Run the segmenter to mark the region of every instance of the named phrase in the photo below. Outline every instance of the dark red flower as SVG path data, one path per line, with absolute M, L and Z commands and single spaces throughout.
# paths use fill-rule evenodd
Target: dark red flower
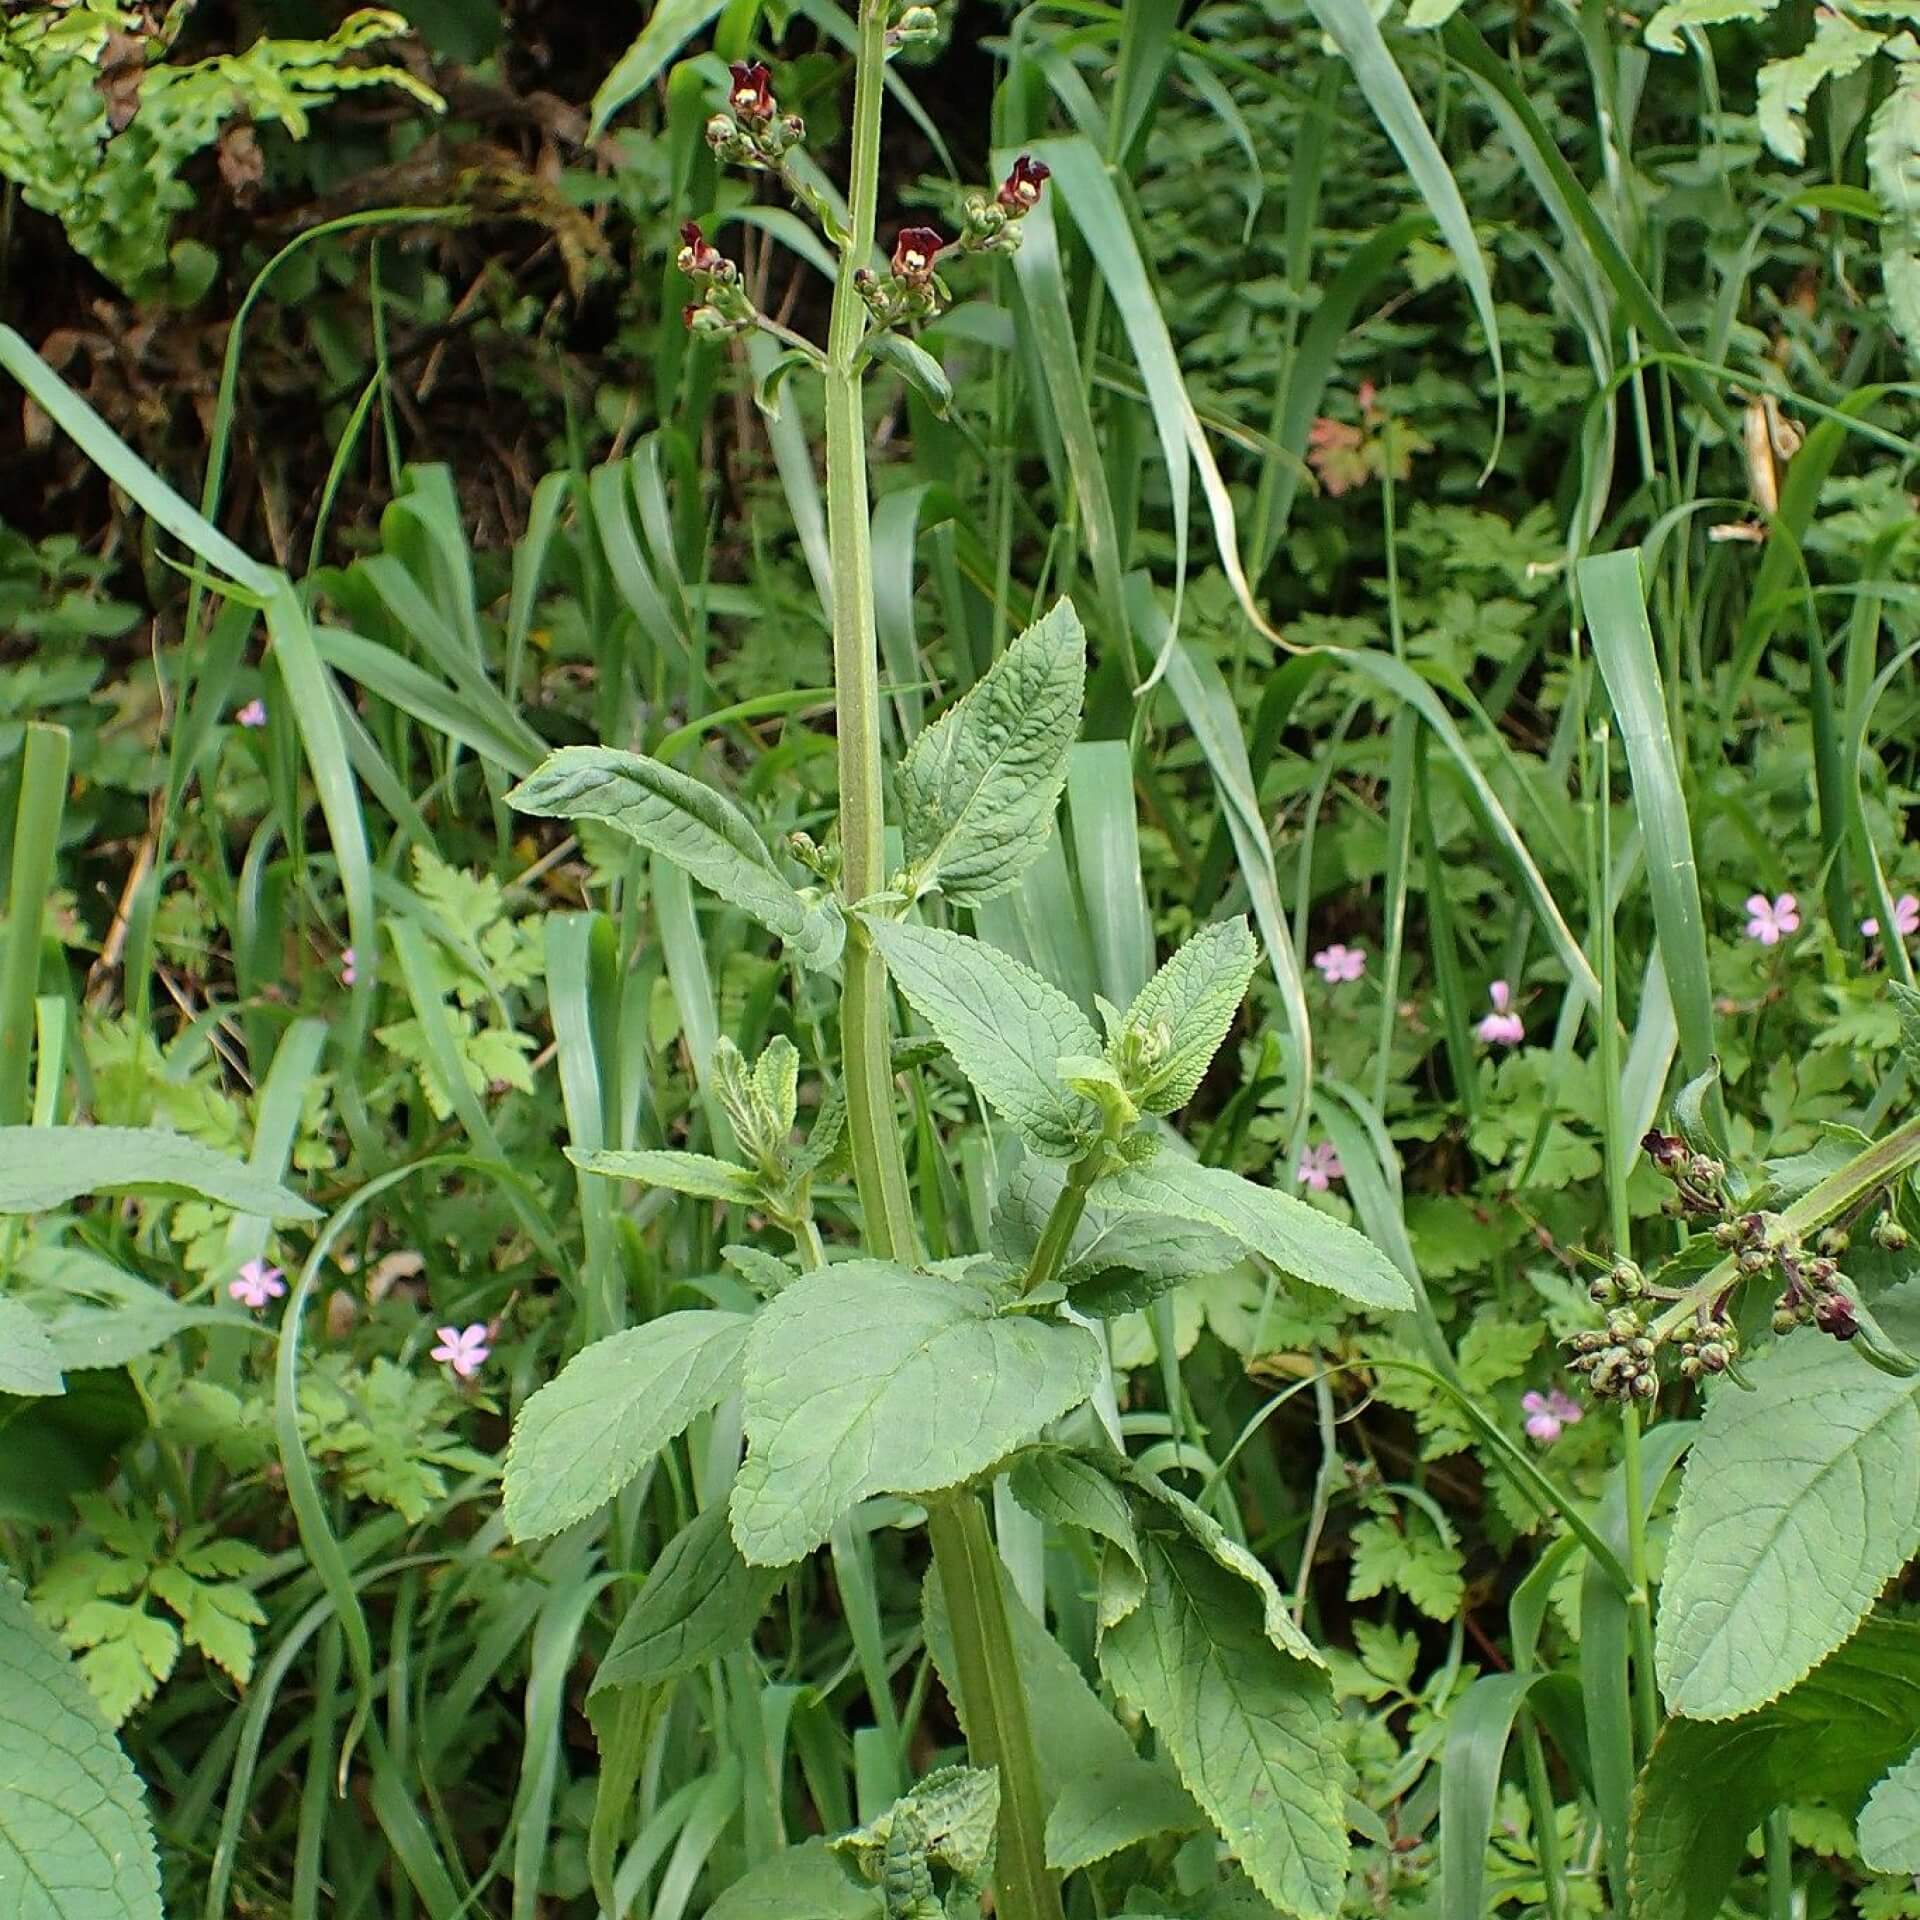
M 750 122 L 761 123 L 771 119 L 776 110 L 769 69 L 762 62 L 733 63 L 730 68 L 729 105 L 741 118 Z
M 699 225 L 693 222 L 686 222 L 681 229 L 683 244 L 677 262 L 680 271 L 690 276 L 710 275 L 724 263 L 724 256 L 706 240 Z
M 1016 218 L 1039 203 L 1044 184 L 1050 176 L 1049 166 L 1023 153 L 1016 159 L 1008 176 L 998 189 L 997 198 L 1001 206 Z
M 1859 1331 L 1858 1319 L 1852 1302 L 1844 1293 L 1833 1292 L 1822 1296 L 1815 1307 L 1814 1315 L 1815 1323 L 1821 1331 L 1840 1341 L 1852 1340 Z
M 937 258 L 947 243 L 939 231 L 929 227 L 911 227 L 900 230 L 891 262 L 892 271 L 896 279 L 909 286 L 923 286 L 931 276 Z

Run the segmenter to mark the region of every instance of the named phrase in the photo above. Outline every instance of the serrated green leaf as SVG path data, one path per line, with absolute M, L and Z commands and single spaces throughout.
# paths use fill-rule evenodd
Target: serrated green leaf
M 691 1419 L 713 1405 L 735 1380 L 751 1322 L 745 1314 L 702 1310 L 669 1313 L 643 1326 L 614 1334 L 588 1347 L 525 1403 L 515 1423 L 504 1471 L 504 1513 L 509 1533 L 519 1542 L 542 1538 L 586 1517 L 615 1496 Z
M 750 1567 L 742 1560 L 731 1534 L 725 1504 L 716 1504 L 702 1512 L 670 1541 L 648 1573 L 644 1585 L 622 1619 L 591 1689 L 596 1694 L 614 1688 L 664 1684 L 745 1642 L 784 1577 L 782 1570 Z
M 566 1156 L 583 1171 L 733 1204 L 758 1204 L 763 1197 L 760 1180 L 748 1169 L 706 1154 L 669 1150 L 603 1150 L 585 1151 L 569 1148 Z
M 1201 1819 L 1193 1800 L 1172 1774 L 1140 1761 L 1116 1769 L 1094 1766 L 1079 1771 L 1065 1786 L 1048 1815 L 1045 1838 L 1048 1865 L 1067 1874 L 1108 1858 L 1125 1848 L 1162 1834 L 1192 1832 Z
M 1164 1116 L 1189 1102 L 1233 1022 L 1258 962 L 1258 947 L 1244 916 L 1207 926 L 1186 943 L 1145 986 L 1124 1015 L 1122 1033 L 1160 1036 L 1162 1050 L 1136 1098 L 1145 1111 Z
M 1331 1685 L 1327 1674 L 1276 1646 L 1264 1631 L 1260 1602 L 1248 1588 L 1181 1532 L 1146 1535 L 1147 1584 L 1143 1602 L 1104 1634 L 1100 1650 L 1101 1666 L 1118 1694 L 1150 1721 L 1190 1793 L 1201 1804 L 1256 1887 L 1285 1912 L 1309 1920 L 1331 1920 L 1342 1904 L 1348 1851 L 1343 1763 Z
M 572 747 L 556 751 L 506 797 L 520 811 L 542 817 L 602 820 L 672 863 L 778 936 L 804 964 L 817 969 L 830 966 L 838 956 L 845 930 L 837 908 L 829 900 L 807 897 L 787 881 L 750 821 L 733 803 L 711 787 L 646 756 L 604 748 Z
M 1348 1598 L 1357 1600 L 1373 1597 L 1391 1588 L 1405 1594 L 1420 1611 L 1439 1621 L 1457 1617 L 1464 1597 L 1464 1583 L 1458 1550 L 1436 1536 L 1427 1520 L 1410 1516 L 1404 1530 L 1384 1518 L 1369 1518 L 1353 1529 Z
M 745 1423 L 748 1451 L 730 1502 L 734 1538 L 749 1563 L 779 1566 L 797 1559 L 825 1540 L 835 1521 L 873 1493 L 924 1494 L 965 1483 L 1028 1441 L 1091 1393 L 1101 1362 L 1100 1344 L 1085 1329 L 996 1310 L 993 1296 L 975 1284 L 864 1259 L 816 1271 L 790 1286 L 756 1317 L 747 1347 Z
M 1920 1626 L 1876 1619 L 1796 1688 L 1763 1709 L 1736 1721 L 1668 1721 L 1649 1756 L 1634 1794 L 1629 1874 L 1634 1920 L 1711 1920 L 1718 1915 L 1753 1832 L 1776 1806 L 1826 1800 L 1849 1813 L 1920 1735 Z
M 154 1841 L 139 1782 L 77 1674 L 32 1615 L 17 1585 L 0 1573 L 0 1910 L 20 1920 L 163 1920 Z
M 56 1396 L 65 1391 L 61 1370 L 48 1329 L 36 1315 L 19 1303 L 0 1299 L 0 1392 L 29 1396 Z
M 1083 1152 L 1100 1133 L 1099 1113 L 1091 1101 L 1063 1086 L 1055 1067 L 1061 1056 L 1100 1053 L 1100 1042 L 1086 1018 L 1064 993 L 1003 951 L 953 931 L 872 918 L 868 933 L 907 1001 L 926 1022 L 985 1100 L 1012 1124 L 1032 1151 L 1048 1158 L 1071 1159 Z
M 1881 233 L 1884 290 L 1892 323 L 1912 354 L 1920 354 L 1920 63 L 1900 62 L 1894 85 L 1869 122 L 1866 145 L 1869 181 L 1885 212 Z
M 1882 45 L 1882 36 L 1861 28 L 1835 10 L 1818 10 L 1814 32 L 1807 45 L 1791 57 L 1769 61 L 1760 71 L 1757 92 L 1757 116 L 1760 133 L 1770 149 L 1794 166 L 1805 160 L 1807 135 L 1803 115 L 1814 92 L 1827 80 L 1842 77 L 1861 66 Z
M 1699 30 L 1736 21 L 1754 21 L 1764 18 L 1777 0 L 1673 0 L 1672 4 L 1662 5 L 1647 22 L 1644 35 L 1648 45 L 1661 52 L 1676 53 L 1683 51 L 1683 29 Z
M 1047 843 L 1080 721 L 1085 671 L 1085 636 L 1071 602 L 1063 600 L 1016 638 L 975 687 L 914 741 L 897 776 L 910 889 L 914 896 L 936 888 L 955 901 L 974 904 L 1008 890 Z
M 1658 1620 L 1658 1668 L 1670 1710 L 1694 1718 L 1721 1719 L 1751 1711 L 1786 1691 L 1852 1633 L 1886 1582 L 1920 1549 L 1920 1413 L 1915 1384 L 1868 1368 L 1848 1347 L 1808 1332 L 1784 1339 L 1755 1358 L 1748 1370 L 1753 1392 L 1722 1389 L 1714 1395 L 1685 1471 Z M 1908 1282 L 1890 1292 L 1876 1309 L 1896 1340 L 1908 1345 L 1920 1307 L 1920 1282 Z
M 1390 1312 L 1411 1309 L 1414 1297 L 1405 1278 L 1370 1240 L 1301 1200 L 1167 1151 L 1144 1166 L 1124 1169 L 1100 1179 L 1091 1190 L 1094 1202 L 1112 1210 L 1132 1210 L 1200 1223 L 1226 1235 L 1291 1276 L 1335 1292 L 1362 1305 Z
M 90 1193 L 131 1191 L 197 1195 L 240 1212 L 272 1219 L 307 1220 L 318 1218 L 318 1210 L 239 1160 L 217 1152 L 182 1135 L 158 1129 L 105 1126 L 0 1127 L 0 1214 L 44 1213 Z
M 1858 1824 L 1858 1839 L 1863 1863 L 1876 1872 L 1920 1875 L 1920 1752 L 1915 1752 L 1889 1771 L 1876 1785 L 1861 1812 Z
M 720 1896 L 708 1910 L 708 1920 L 880 1920 L 883 1900 L 878 1889 L 860 1886 L 820 1839 L 781 1851 L 759 1865 Z

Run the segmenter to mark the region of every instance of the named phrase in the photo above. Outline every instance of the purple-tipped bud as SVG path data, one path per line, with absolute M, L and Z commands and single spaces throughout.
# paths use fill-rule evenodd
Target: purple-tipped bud
M 1840 1341 L 1848 1341 L 1854 1338 L 1860 1329 L 1853 1302 L 1844 1293 L 1832 1292 L 1823 1296 L 1815 1307 L 1814 1321 L 1821 1331 Z

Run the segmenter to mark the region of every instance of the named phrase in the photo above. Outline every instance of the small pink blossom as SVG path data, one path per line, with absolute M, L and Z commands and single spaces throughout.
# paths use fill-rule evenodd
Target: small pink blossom
M 1475 1031 L 1479 1039 L 1488 1045 L 1501 1046 L 1518 1045 L 1526 1039 L 1525 1020 L 1512 1008 L 1512 988 L 1506 980 L 1500 979 L 1490 984 L 1489 995 L 1492 1009 L 1476 1026 Z
M 229 1296 L 255 1311 L 263 1310 L 273 1299 L 285 1296 L 287 1289 L 280 1269 L 271 1266 L 263 1258 L 253 1258 L 242 1266 L 237 1277 L 228 1284 Z
M 1365 971 L 1367 959 L 1365 950 L 1334 943 L 1313 954 L 1313 963 L 1329 985 L 1360 980 Z
M 1344 1169 L 1335 1147 L 1329 1142 L 1309 1146 L 1302 1151 L 1296 1170 L 1297 1183 L 1318 1191 L 1328 1191 L 1331 1181 L 1344 1178 Z
M 355 951 L 351 946 L 342 951 L 339 979 L 342 985 L 351 988 L 357 983 L 357 965 Z
M 1542 1446 L 1549 1445 L 1558 1439 L 1565 1427 L 1579 1423 L 1585 1415 L 1582 1407 L 1557 1387 L 1545 1393 L 1530 1391 L 1523 1395 L 1524 1427 L 1529 1437 Z
M 1920 897 L 1908 893 L 1900 896 L 1894 903 L 1893 920 L 1896 934 L 1903 940 L 1920 931 Z M 1868 917 L 1861 922 L 1861 932 L 1869 937 L 1878 936 L 1881 925 L 1876 917 Z
M 1748 916 L 1746 934 L 1765 946 L 1771 947 L 1798 930 L 1801 924 L 1796 897 L 1790 893 L 1784 893 L 1770 901 L 1765 895 L 1757 893 L 1746 899 Z
M 484 1323 L 471 1323 L 463 1329 L 443 1325 L 436 1329 L 440 1343 L 431 1350 L 430 1358 L 445 1363 L 461 1379 L 470 1379 L 478 1372 L 490 1354 L 489 1329 Z
M 267 724 L 268 716 L 266 705 L 262 698 L 255 697 L 239 709 L 235 717 L 238 724 L 244 728 L 262 728 Z

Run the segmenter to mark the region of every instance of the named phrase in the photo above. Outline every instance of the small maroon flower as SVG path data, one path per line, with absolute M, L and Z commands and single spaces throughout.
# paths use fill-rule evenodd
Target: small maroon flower
M 1642 1138 L 1641 1145 L 1655 1167 L 1663 1173 L 1676 1174 L 1684 1168 L 1688 1155 L 1685 1140 L 1678 1136 L 1664 1133 L 1657 1129 L 1651 1129 Z
M 731 64 L 730 71 L 729 105 L 742 119 L 755 124 L 769 122 L 776 110 L 769 69 L 761 62 Z
M 931 276 L 936 260 L 947 243 L 938 230 L 928 227 L 911 227 L 900 230 L 891 262 L 892 272 L 897 280 L 912 287 L 924 286 Z
M 1848 1341 L 1854 1338 L 1860 1329 L 1853 1302 L 1843 1293 L 1833 1292 L 1822 1295 L 1814 1309 L 1814 1322 L 1821 1331 L 1840 1341 Z
M 711 275 L 724 263 L 724 256 L 708 242 L 697 222 L 686 222 L 681 229 L 682 247 L 676 264 L 683 274 L 693 277 Z
M 1000 204 L 1012 216 L 1019 217 L 1039 203 L 1044 184 L 1050 176 L 1050 167 L 1023 153 L 1016 159 L 1008 176 L 999 188 L 996 196 Z

